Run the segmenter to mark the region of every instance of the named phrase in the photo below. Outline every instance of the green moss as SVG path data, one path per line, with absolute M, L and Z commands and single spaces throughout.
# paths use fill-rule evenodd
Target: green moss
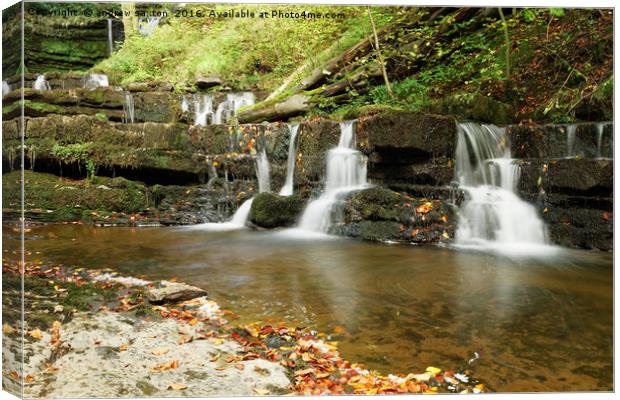
M 123 178 L 113 178 L 97 177 L 92 183 L 88 180 L 68 180 L 48 174 L 25 171 L 25 200 L 27 214 L 35 213 L 38 218 L 54 221 L 72 221 L 91 218 L 92 211 L 138 213 L 144 211 L 149 205 L 149 196 L 148 189 L 143 184 L 127 180 Z M 3 203 L 5 208 L 18 209 L 20 202 L 20 175 L 19 170 L 3 175 Z M 52 210 L 51 214 L 44 210 Z
M 259 193 L 253 200 L 249 218 L 251 222 L 258 226 L 266 228 L 271 228 L 287 226 L 291 226 L 296 223 L 306 204 L 306 200 L 297 195 L 289 196 L 281 196 L 270 193 Z

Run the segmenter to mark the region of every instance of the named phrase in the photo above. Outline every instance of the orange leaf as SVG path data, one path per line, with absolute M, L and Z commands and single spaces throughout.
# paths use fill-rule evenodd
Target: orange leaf
M 168 389 L 177 390 L 183 390 L 187 388 L 188 386 L 184 384 L 177 383 L 173 383 L 168 386 Z

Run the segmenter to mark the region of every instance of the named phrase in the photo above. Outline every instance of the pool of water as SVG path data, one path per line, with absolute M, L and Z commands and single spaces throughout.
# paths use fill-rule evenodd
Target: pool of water
M 122 273 L 156 279 L 172 278 L 205 288 L 213 299 L 240 315 L 241 322 L 287 322 L 334 334 L 344 357 L 385 373 L 407 372 L 433 366 L 453 368 L 463 365 L 477 353 L 480 358 L 472 364 L 475 375 L 496 391 L 545 391 L 612 390 L 613 338 L 613 254 L 562 249 L 551 255 L 513 258 L 463 249 L 376 244 L 347 239 L 291 238 L 282 233 L 248 231 L 208 232 L 183 228 L 99 228 L 83 225 L 48 225 L 34 228 L 27 234 L 26 246 L 30 257 L 92 268 L 112 268 Z M 18 247 L 18 234 L 8 225 L 3 230 L 5 257 Z

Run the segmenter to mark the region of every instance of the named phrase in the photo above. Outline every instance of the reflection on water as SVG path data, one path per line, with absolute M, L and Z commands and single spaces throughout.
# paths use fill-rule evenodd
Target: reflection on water
M 384 372 L 406 372 L 430 366 L 455 367 L 467 362 L 476 351 L 480 356 L 474 370 L 493 390 L 504 391 L 612 390 L 612 254 L 565 250 L 544 259 L 512 259 L 476 252 L 433 247 L 388 246 L 344 239 L 324 240 L 290 240 L 276 233 L 248 231 L 222 232 L 193 231 L 181 228 L 96 228 L 78 225 L 58 225 L 35 228 L 28 234 L 27 249 L 35 256 L 85 267 L 111 267 L 123 273 L 158 279 L 176 277 L 180 280 L 205 288 L 216 301 L 240 314 L 243 321 L 289 322 L 326 332 L 345 331 L 335 336 L 345 357 Z M 18 245 L 5 228 L 5 249 Z

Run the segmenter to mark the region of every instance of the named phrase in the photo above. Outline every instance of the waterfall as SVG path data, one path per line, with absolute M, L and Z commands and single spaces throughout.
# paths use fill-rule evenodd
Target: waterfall
M 182 112 L 188 112 L 189 110 L 189 101 L 188 101 L 186 96 L 184 96 L 182 97 L 181 108 Z
M 50 86 L 46 79 L 45 75 L 38 75 L 34 83 L 33 84 L 33 89 L 38 90 L 50 90 Z
M 123 106 L 124 116 L 124 123 L 135 123 L 135 115 L 134 100 L 132 94 L 128 91 L 124 91 L 124 102 Z
M 575 146 L 576 138 L 576 127 L 578 126 L 574 125 L 576 124 L 566 125 L 567 133 L 567 157 L 572 157 L 576 156 L 576 150 Z
M 285 182 L 279 193 L 280 195 L 285 196 L 289 196 L 293 194 L 293 183 L 295 166 L 296 158 L 296 139 L 298 131 L 300 124 L 294 124 L 292 125 L 287 125 L 290 133 L 287 166 L 287 173 Z
M 457 245 L 481 245 L 485 247 L 491 247 L 499 245 L 508 245 L 508 250 L 512 251 L 517 250 L 525 245 L 545 245 L 547 238 L 545 225 L 538 215 L 534 206 L 521 199 L 516 193 L 520 172 L 519 166 L 511 159 L 510 144 L 505 134 L 505 129 L 492 125 L 482 125 L 467 122 L 458 124 L 458 139 L 455 157 L 455 178 L 460 188 L 466 192 L 466 199 L 460 208 L 458 227 L 455 236 Z
M 103 74 L 98 74 L 92 73 L 84 76 L 83 88 L 94 89 L 98 87 L 108 87 L 109 83 L 107 75 Z
M 241 229 L 245 227 L 248 218 L 251 210 L 251 206 L 254 198 L 251 198 L 242 203 L 229 221 L 221 223 L 208 223 L 196 225 L 190 229 L 201 229 L 213 231 L 224 231 Z M 263 149 L 256 158 L 255 161 L 256 174 L 259 187 L 259 192 L 261 193 L 270 191 L 270 168 L 265 149 Z
M 603 155 L 603 147 L 604 131 L 606 126 L 611 125 L 611 122 L 601 122 L 596 124 L 597 136 L 597 154 L 596 158 L 600 159 L 605 158 L 609 158 Z M 613 128 L 611 131 L 612 132 L 611 139 L 610 148 L 613 149 Z
M 210 122 L 212 123 L 214 119 L 213 108 L 213 95 L 207 94 L 201 97 L 195 95 L 194 104 L 194 111 L 195 115 L 194 122 L 195 125 L 200 125 L 205 126 Z
M 270 169 L 269 162 L 267 158 L 265 148 L 259 154 L 256 160 L 256 172 L 258 180 L 259 189 L 259 193 L 267 192 L 271 192 L 270 183 Z
M 228 122 L 237 112 L 242 107 L 252 105 L 255 103 L 255 95 L 251 92 L 242 92 L 238 93 L 231 93 L 227 94 L 227 100 L 219 104 L 214 117 L 214 124 L 223 124 Z
M 109 18 L 107 21 L 108 37 L 108 41 L 109 55 L 112 56 L 113 52 L 113 20 Z
M 11 87 L 10 86 L 6 80 L 3 80 L 2 83 L 2 95 L 3 97 L 11 91 Z
M 355 149 L 356 145 L 354 130 L 354 121 L 340 123 L 341 133 L 338 146 L 329 150 L 327 154 L 326 179 L 324 192 L 320 197 L 309 204 L 302 215 L 299 226 L 300 229 L 309 231 L 328 232 L 331 222 L 331 212 L 334 205 L 342 196 L 352 191 L 362 189 L 367 186 L 367 159 L 363 154 Z

